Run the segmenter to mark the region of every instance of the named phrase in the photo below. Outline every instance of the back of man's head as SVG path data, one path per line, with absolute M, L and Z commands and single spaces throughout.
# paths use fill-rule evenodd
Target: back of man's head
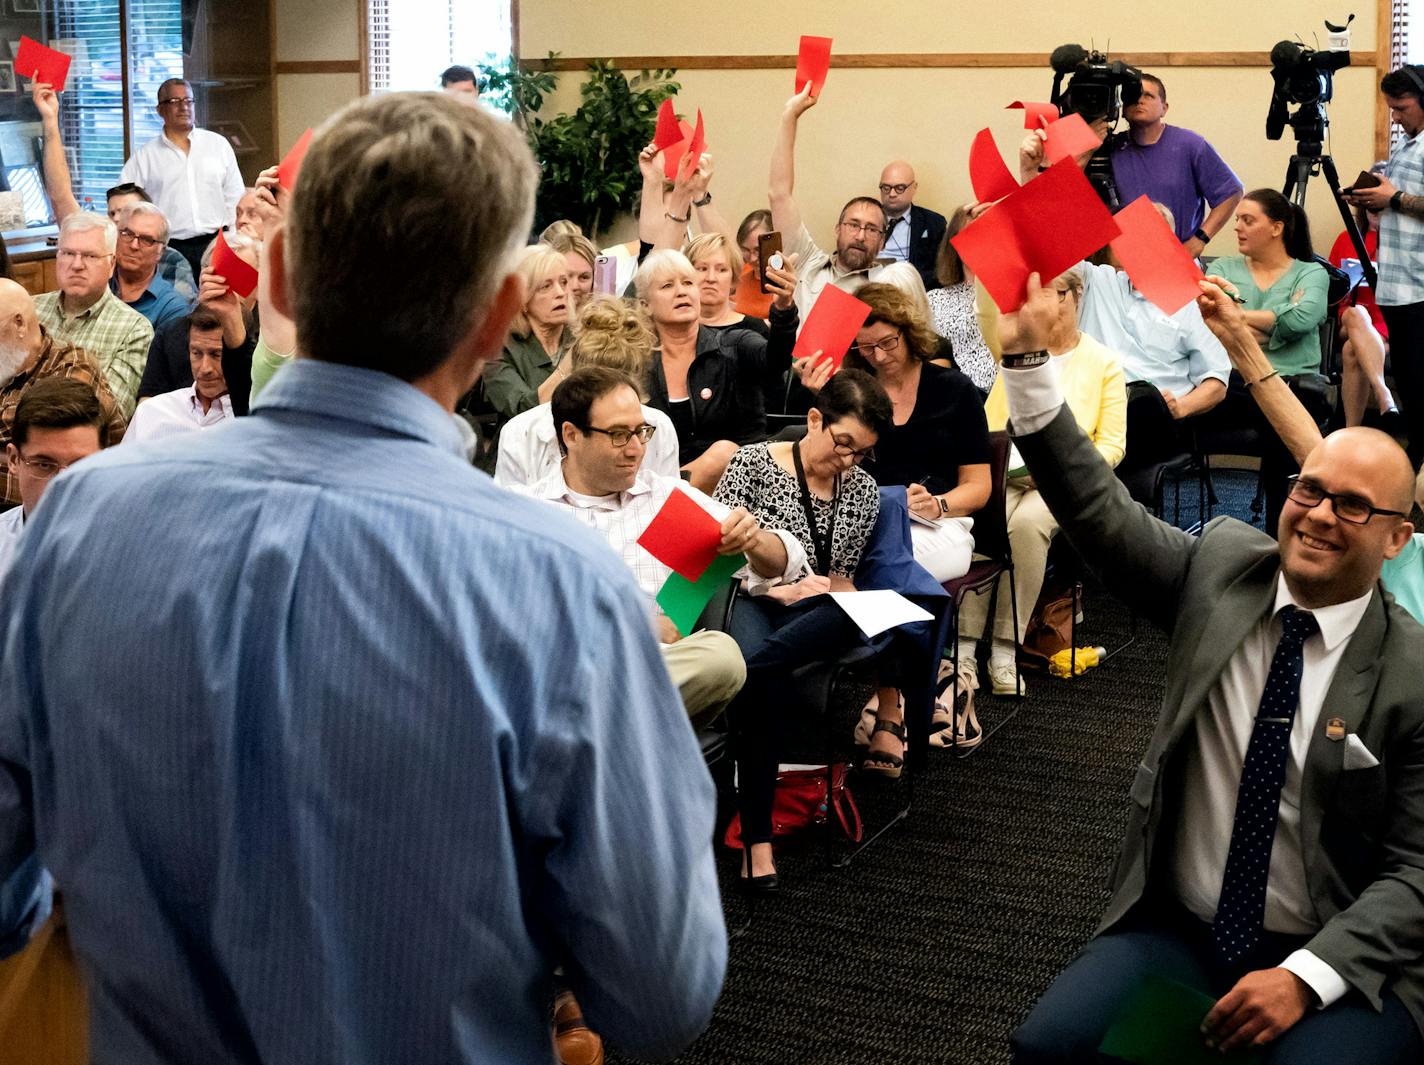
M 304 356 L 382 371 L 408 381 L 422 377 L 443 362 L 486 313 L 531 225 L 537 173 L 529 148 L 514 126 L 438 93 L 395 93 L 356 100 L 330 119 L 314 137 L 291 200 L 286 228 L 287 287 Z

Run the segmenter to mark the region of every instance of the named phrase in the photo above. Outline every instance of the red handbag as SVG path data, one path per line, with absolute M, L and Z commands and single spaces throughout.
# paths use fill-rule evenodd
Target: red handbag
M 773 837 L 783 837 L 811 827 L 826 825 L 828 818 L 826 795 L 826 771 L 820 768 L 782 772 L 778 775 L 772 810 Z M 844 762 L 831 766 L 831 805 L 846 836 L 854 842 L 859 842 L 863 833 L 862 822 L 853 797 L 846 783 L 847 766 Z M 740 818 L 739 813 L 731 819 L 724 837 L 724 845 L 734 849 L 742 849 Z

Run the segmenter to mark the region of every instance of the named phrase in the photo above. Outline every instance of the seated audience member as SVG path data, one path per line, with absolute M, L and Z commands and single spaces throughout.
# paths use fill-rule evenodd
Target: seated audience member
M 1115 468 L 1125 455 L 1127 399 L 1123 369 L 1118 356 L 1079 328 L 1078 315 L 1083 296 L 1083 276 L 1076 268 L 1053 280 L 1048 287 L 1056 301 L 1055 322 L 1046 349 L 1055 360 L 1066 404 L 1105 462 Z M 1059 527 L 1040 493 L 1040 487 L 1015 451 L 1009 459 L 1009 480 L 1006 490 L 1007 529 L 1014 563 L 1013 595 L 1006 576 L 1000 577 L 988 669 L 994 694 L 1015 694 L 1016 656 L 1044 582 L 1048 550 Z M 989 593 L 967 596 L 961 611 L 959 657 L 976 671 L 976 641 L 987 633 Z M 1002 370 L 984 406 L 989 431 L 1006 430 L 1009 417 Z M 1021 695 L 1026 688 L 1020 675 L 1017 689 Z
M 928 289 L 936 283 L 936 258 L 946 231 L 946 218 L 913 202 L 919 186 L 912 167 L 906 161 L 895 161 L 886 165 L 880 177 L 879 192 L 886 219 L 886 229 L 881 258 L 909 263 L 919 272 L 923 288 Z
M 559 219 L 552 222 L 541 231 L 538 238 L 541 243 L 553 244 L 555 238 L 567 236 L 585 236 L 580 226 L 571 220 Z
M 939 248 L 935 277 L 938 285 L 927 292 L 932 326 L 937 334 L 950 342 L 955 367 L 970 380 L 983 396 L 987 396 L 997 372 L 997 365 L 980 328 L 976 310 L 975 284 L 973 275 L 950 241 L 968 223 L 968 210 L 960 206 L 949 218 L 945 234 Z
M 72 180 L 59 123 L 59 99 L 49 83 L 34 81 L 31 86 L 31 98 L 41 116 L 43 137 L 42 168 L 45 190 L 51 204 L 56 225 L 82 209 L 73 192 Z M 192 268 L 180 252 L 165 244 L 159 257 L 158 274 L 183 299 L 193 303 L 198 295 Z M 142 187 L 130 181 L 111 187 L 106 194 L 108 217 L 117 227 L 123 210 L 135 204 L 153 202 Z
M 474 71 L 468 66 L 456 64 L 446 68 L 440 75 L 440 84 L 442 91 L 460 102 L 473 106 L 478 105 L 480 90 L 479 83 Z
M 1385 357 L 1388 350 L 1388 328 L 1369 283 L 1363 279 L 1340 306 L 1340 323 L 1343 336 L 1341 351 L 1341 404 L 1346 426 L 1365 424 L 1370 399 L 1375 400 L 1371 413 L 1386 432 L 1399 427 L 1402 420 L 1385 378 Z M 1354 215 L 1371 261 L 1377 263 L 1380 213 L 1356 204 Z M 1332 246 L 1329 257 L 1330 264 L 1339 267 L 1347 260 L 1358 261 L 1359 255 L 1347 231 L 1342 230 Z M 1372 171 L 1380 172 L 1383 165 L 1377 163 Z
M 125 443 L 141 442 L 220 425 L 236 416 L 223 373 L 224 345 L 224 319 L 210 307 L 200 304 L 189 318 L 189 355 L 193 384 L 153 397 L 138 405 L 125 436 Z
M 571 375 L 584 368 L 598 367 L 622 373 L 635 381 L 646 382 L 654 340 L 648 321 L 637 309 L 612 296 L 596 296 L 585 305 L 579 319 L 578 333 L 567 357 Z M 503 487 L 535 484 L 559 466 L 563 454 L 557 435 L 550 405 L 542 404 L 511 419 L 500 432 L 494 480 Z M 676 431 L 666 413 L 646 405 L 642 406 L 642 421 L 657 430 L 644 444 L 641 468 L 652 475 L 678 478 L 680 465 Z
M 1303 462 L 1323 438 L 1315 420 L 1285 382 L 1275 373 L 1241 313 L 1233 305 L 1217 308 L 1222 301 L 1214 290 L 1203 302 L 1212 314 L 1206 322 L 1221 339 L 1235 369 L 1245 381 L 1253 383 L 1249 393 L 1274 431 L 1297 462 Z M 1424 533 L 1416 532 L 1398 555 L 1384 561 L 1381 576 L 1384 586 L 1415 619 L 1424 624 Z M 1415 481 L 1415 502 L 1424 509 L 1424 473 Z M 1362 511 L 1345 521 L 1352 521 L 1363 515 Z
M 797 442 L 774 442 L 742 448 L 733 458 L 713 496 L 726 506 L 747 508 L 764 527 L 788 530 L 800 543 L 812 573 L 738 602 L 730 627 L 747 663 L 747 682 L 727 712 L 735 740 L 743 859 L 740 887 L 755 892 L 771 892 L 779 887 L 772 851 L 772 804 L 779 757 L 787 674 L 795 667 L 848 650 L 861 641 L 860 631 L 824 592 L 848 591 L 879 511 L 879 492 L 873 478 L 859 467 L 891 420 L 890 402 L 874 379 L 858 370 L 841 370 L 818 392 L 805 437 Z M 903 702 L 876 723 L 868 763 L 898 771 L 904 752 Z
M 1246 320 L 1277 373 L 1289 380 L 1299 375 L 1318 373 L 1322 368 L 1319 329 L 1328 311 L 1328 274 L 1315 260 L 1305 213 L 1273 189 L 1255 189 L 1238 204 L 1235 228 L 1240 255 L 1214 259 L 1210 273 L 1225 279 L 1244 300 Z M 1265 497 L 1265 529 L 1274 529 L 1287 493 L 1286 477 L 1298 468 L 1266 426 L 1239 379 L 1232 379 L 1227 400 L 1212 414 L 1212 424 L 1235 428 L 1247 425 L 1257 428 L 1263 437 L 1262 478 Z
M 258 329 L 255 314 L 257 293 L 243 300 L 230 290 L 224 277 L 211 273 L 211 247 L 203 259 L 201 304 L 218 316 L 222 323 L 222 374 L 228 386 L 233 412 L 238 416 L 245 416 L 248 410 Z M 190 355 L 189 316 L 165 324 L 155 332 L 138 393 L 141 400 L 189 387 L 194 381 Z M 254 267 L 258 265 L 256 244 L 242 234 L 231 235 L 231 242 L 236 255 Z
M 637 294 L 652 321 L 657 337 L 649 377 L 649 404 L 669 415 L 677 431 L 681 464 L 693 485 L 707 491 L 715 486 L 738 446 L 766 438 L 766 424 L 763 391 L 766 340 L 749 330 L 719 330 L 701 327 L 696 270 L 681 252 L 665 249 L 649 254 L 634 277 Z
M 115 255 L 118 228 L 104 217 L 85 212 L 70 215 L 60 226 L 56 261 L 59 290 L 35 298 L 35 310 L 50 335 L 82 348 L 102 369 L 122 416 L 131 416 L 153 334 L 150 322 L 115 296 L 108 285 Z
M 673 491 L 684 491 L 722 522 L 721 554 L 747 554 L 750 565 L 742 571 L 756 588 L 766 588 L 798 577 L 806 561 L 799 542 L 791 534 L 762 528 L 745 508 L 730 509 L 683 483 L 677 475 L 662 475 L 642 467 L 648 443 L 657 436 L 655 427 L 645 420 L 633 378 L 612 368 L 591 366 L 576 368 L 556 390 L 551 402 L 552 418 L 559 428 L 558 447 L 562 460 L 534 484 L 514 487 L 522 494 L 550 502 L 603 536 L 629 567 L 645 595 L 650 617 L 667 665 L 693 724 L 700 727 L 716 717 L 741 687 L 746 672 L 736 642 L 725 633 L 705 631 L 683 637 L 656 605 L 656 598 L 671 571 L 636 542 Z
M 539 244 L 525 248 L 519 269 L 526 282 L 526 301 L 514 324 L 499 359 L 487 364 L 483 377 L 484 394 L 491 406 L 505 421 L 548 400 L 562 375 L 555 373 L 573 340 L 568 268 L 564 255 L 547 245 Z
M 701 327 L 715 330 L 748 329 L 766 341 L 764 360 L 764 394 L 767 411 L 785 408 L 787 376 L 799 326 L 799 316 L 794 303 L 795 271 L 789 267 L 769 270 L 768 281 L 773 288 L 769 321 L 737 311 L 731 301 L 732 286 L 742 270 L 741 256 L 735 245 L 720 233 L 704 233 L 688 243 L 682 250 L 698 274 Z
M 16 409 L 30 388 L 40 381 L 51 378 L 65 378 L 77 381 L 95 391 L 105 414 L 106 439 L 109 444 L 117 443 L 123 436 L 126 424 L 102 371 L 86 352 L 48 334 L 38 319 L 34 300 L 22 286 L 8 279 L 0 279 L 0 445 L 8 444 Z M 21 500 L 15 477 L 7 475 L 0 507 L 18 504 Z
M 167 244 L 168 226 L 160 210 L 152 204 L 140 202 L 125 209 L 120 215 L 115 270 L 109 284 L 111 289 L 124 303 L 144 316 L 155 329 L 188 313 L 191 304 L 158 274 L 159 259 Z
M 33 382 L 14 409 L 6 452 L 9 481 L 17 486 L 21 504 L 0 515 L 0 583 L 11 565 L 26 518 L 32 512 L 54 476 L 106 445 L 109 419 L 93 388 L 81 381 L 62 377 L 49 377 Z
M 1044 346 L 1054 300 L 1031 279 L 1025 307 L 1001 322 L 1012 431 L 1051 509 L 1090 567 L 1126 604 L 1172 634 L 1161 713 L 1135 772 L 1121 850 L 1113 866 L 1111 896 L 1094 938 L 1062 972 L 1011 1038 L 1014 1065 L 1100 1063 L 1103 1036 L 1149 979 L 1166 977 L 1213 999 L 1192 1045 L 1158 1060 L 1204 1060 L 1212 1051 L 1268 1065 L 1412 1065 L 1424 1059 L 1419 1020 L 1424 1016 L 1424 874 L 1417 856 L 1424 829 L 1424 691 L 1419 681 L 1424 631 L 1379 589 L 1381 565 L 1408 544 L 1412 469 L 1402 449 L 1382 432 L 1354 426 L 1332 434 L 1310 451 L 1291 489 L 1275 538 L 1227 517 L 1210 523 L 1198 537 L 1170 527 L 1134 504 L 1077 425 L 1045 367 L 1014 363 Z M 1253 339 L 1249 319 L 1218 289 L 1203 315 L 1235 314 L 1244 338 Z
M 876 263 L 883 249 L 886 230 L 886 212 L 880 201 L 870 197 L 856 197 L 847 202 L 838 216 L 835 253 L 827 254 L 816 245 L 803 221 L 794 193 L 795 181 L 795 141 L 799 120 L 817 101 L 808 86 L 786 102 L 771 162 L 770 183 L 770 205 L 774 228 L 782 233 L 786 253 L 795 255 L 799 279 L 795 300 L 803 321 L 826 284 L 833 284 L 852 294 L 863 284 L 878 281 L 924 286 L 918 271 L 908 263 Z
M 597 251 L 593 244 L 580 233 L 567 234 L 557 234 L 541 240 L 564 255 L 569 279 L 568 290 L 571 301 L 571 314 L 577 314 L 592 292 Z
M 773 293 L 761 291 L 759 271 L 760 253 L 759 237 L 772 231 L 771 213 L 767 210 L 760 209 L 751 212 L 743 219 L 736 232 L 736 243 L 744 264 L 736 283 L 734 309 L 744 315 L 764 319 L 768 318 L 773 297 Z
M 313 139 L 286 224 L 268 234 L 263 258 L 277 310 L 296 320 L 302 355 L 273 380 L 251 417 L 173 446 L 92 457 L 48 488 L 0 598 L 0 883 L 42 852 L 69 900 L 68 925 L 93 1003 L 92 1046 L 130 1049 L 151 1063 L 282 1060 L 314 1065 L 397 1060 L 458 1063 L 550 1061 L 551 972 L 561 963 L 591 1022 L 635 1058 L 673 1058 L 706 1027 L 724 978 L 726 942 L 711 845 L 716 798 L 630 575 L 596 536 L 538 503 L 501 492 L 462 460 L 453 407 L 501 345 L 524 294 L 511 260 L 531 221 L 538 169 L 518 129 L 436 93 L 393 93 L 355 101 L 327 120 Z

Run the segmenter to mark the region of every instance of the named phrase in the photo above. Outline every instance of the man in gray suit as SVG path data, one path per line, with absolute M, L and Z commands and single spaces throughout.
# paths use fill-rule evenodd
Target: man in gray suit
M 1096 937 L 1057 979 L 1013 1037 L 1015 1063 L 1098 1062 L 1101 1037 L 1146 976 L 1155 975 L 1199 988 L 1217 1000 L 1202 1025 L 1202 1039 L 1215 1048 L 1262 1047 L 1268 1065 L 1419 1062 L 1424 1049 L 1424 631 L 1385 594 L 1378 580 L 1381 563 L 1401 551 L 1410 534 L 1412 471 L 1402 450 L 1384 434 L 1356 428 L 1331 435 L 1310 454 L 1282 512 L 1276 540 L 1233 519 L 1215 519 L 1198 538 L 1169 527 L 1132 502 L 1063 405 L 1052 360 L 1036 358 L 1056 307 L 1035 276 L 1024 310 L 1001 320 L 1011 430 L 1045 500 L 1074 546 L 1116 595 L 1172 633 L 1165 697 L 1150 747 L 1135 773 L 1125 840 L 1112 877 L 1113 895 Z M 1240 313 L 1211 285 L 1204 314 Z

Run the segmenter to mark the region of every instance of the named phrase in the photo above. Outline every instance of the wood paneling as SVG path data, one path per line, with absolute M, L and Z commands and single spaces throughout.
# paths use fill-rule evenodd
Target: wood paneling
M 993 52 L 989 53 L 865 53 L 833 54 L 831 68 L 846 69 L 932 69 L 981 68 L 1048 69 L 1050 57 L 1044 53 Z M 704 55 L 616 56 L 608 60 L 621 69 L 736 70 L 796 68 L 797 55 Z M 1113 56 L 1139 67 L 1269 67 L 1269 51 L 1241 51 L 1237 52 L 1142 52 Z M 561 57 L 551 60 L 522 56 L 521 65 L 528 69 L 551 69 L 557 71 L 582 71 L 598 57 Z
M 274 73 L 278 75 L 291 74 L 363 74 L 362 63 L 358 58 L 349 60 L 287 61 L 276 62 L 273 67 Z

